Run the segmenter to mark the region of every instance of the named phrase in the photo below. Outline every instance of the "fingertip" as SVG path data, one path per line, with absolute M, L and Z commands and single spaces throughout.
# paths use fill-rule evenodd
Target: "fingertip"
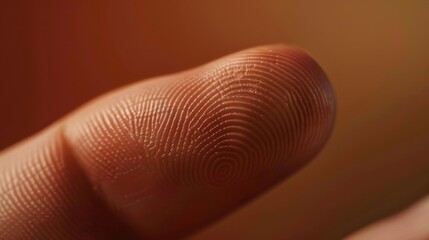
M 146 85 L 142 84 L 125 90 L 111 98 L 95 103 L 97 107 L 66 122 L 65 134 L 83 169 L 98 188 L 108 204 L 117 211 L 119 216 L 148 238 L 180 236 L 226 213 L 246 200 L 265 190 L 280 179 L 289 175 L 307 163 L 325 144 L 333 127 L 335 115 L 335 98 L 328 79 L 317 63 L 304 50 L 282 45 L 273 45 L 250 49 L 234 54 L 195 70 L 190 74 L 183 74 Z

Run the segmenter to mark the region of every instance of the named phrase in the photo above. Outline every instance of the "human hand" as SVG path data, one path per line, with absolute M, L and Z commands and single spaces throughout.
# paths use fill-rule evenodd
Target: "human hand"
M 335 114 L 335 99 L 327 78 L 315 61 L 301 50 L 285 46 L 265 46 L 236 53 L 195 69 L 143 81 L 102 96 L 58 121 L 38 134 L 3 151 L 0 156 L 0 239 L 88 239 L 177 238 L 185 236 L 227 214 L 301 168 L 323 147 L 333 127 Z

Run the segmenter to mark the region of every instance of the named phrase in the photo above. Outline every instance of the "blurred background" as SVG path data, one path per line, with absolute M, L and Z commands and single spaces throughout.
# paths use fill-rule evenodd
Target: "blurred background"
M 429 192 L 429 21 L 429 1 L 288 1 L 280 0 L 154 1 L 123 1 L 106 0 L 102 1 L 3 1 L 0 10 L 0 110 L 0 150 L 43 128 L 86 101 L 106 91 L 147 77 L 174 72 L 198 65 L 235 51 L 257 45 L 282 42 L 306 48 L 317 60 L 330 77 L 337 95 L 338 109 L 336 128 L 328 144 L 321 154 L 305 169 L 241 209 L 195 235 L 191 239 L 338 239 L 371 222 L 398 211 Z

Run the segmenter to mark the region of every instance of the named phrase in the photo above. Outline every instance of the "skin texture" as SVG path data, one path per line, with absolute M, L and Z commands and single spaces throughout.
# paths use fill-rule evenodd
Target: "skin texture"
M 302 167 L 323 147 L 333 128 L 335 113 L 335 99 L 328 79 L 316 62 L 303 51 L 295 48 L 275 45 L 245 50 L 192 70 L 144 81 L 102 96 L 54 124 L 37 135 L 8 149 L 0 155 L 0 239 L 100 239 L 131 238 L 154 239 L 183 237 L 231 211 Z

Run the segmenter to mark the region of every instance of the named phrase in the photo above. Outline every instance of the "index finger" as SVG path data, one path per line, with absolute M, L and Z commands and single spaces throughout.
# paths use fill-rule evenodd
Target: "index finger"
M 193 70 L 140 83 L 102 97 L 62 120 L 41 134 L 9 150 L 0 157 L 0 233 L 6 238 L 37 236 L 41 238 L 109 237 L 129 231 L 146 238 L 170 238 L 183 236 L 227 213 L 305 165 L 324 145 L 333 127 L 335 108 L 333 93 L 326 76 L 314 60 L 301 50 L 283 46 L 267 46 L 244 51 Z

